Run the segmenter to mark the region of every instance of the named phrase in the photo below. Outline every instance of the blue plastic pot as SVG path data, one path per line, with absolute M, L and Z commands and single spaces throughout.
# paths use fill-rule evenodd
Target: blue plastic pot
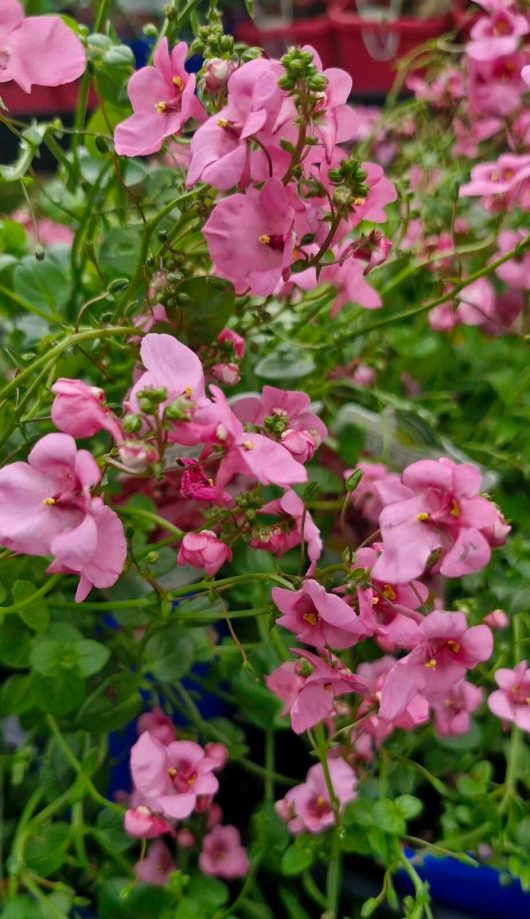
M 518 880 L 514 878 L 510 884 L 501 884 L 499 871 L 489 866 L 474 867 L 449 857 L 438 858 L 427 854 L 415 867 L 422 879 L 428 881 L 432 898 L 440 903 L 466 913 L 477 919 L 523 919 L 530 916 L 530 892 L 524 892 Z M 398 883 L 401 888 L 412 892 L 412 883 L 404 870 L 398 873 Z M 411 858 L 417 854 L 414 850 L 406 849 L 407 858 Z

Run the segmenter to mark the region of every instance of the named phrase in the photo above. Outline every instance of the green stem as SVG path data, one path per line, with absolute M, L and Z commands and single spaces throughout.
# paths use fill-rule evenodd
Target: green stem
M 275 799 L 274 776 L 275 748 L 275 736 L 274 732 L 271 728 L 270 730 L 265 731 L 264 743 L 265 741 L 265 768 L 266 772 L 264 786 L 265 799 L 266 803 L 272 806 Z
M 121 337 L 142 334 L 137 327 L 125 326 L 114 326 L 97 329 L 85 330 L 69 336 L 50 349 L 47 353 L 37 358 L 27 367 L 23 370 L 12 380 L 4 386 L 0 393 L 0 401 L 4 400 L 8 395 L 19 387 L 22 382 L 43 366 L 51 363 L 70 347 L 92 340 L 114 336 Z
M 168 520 L 152 512 L 128 506 L 116 508 L 118 514 L 128 516 L 142 520 L 145 520 L 169 532 L 174 534 L 176 539 L 182 540 L 184 536 L 184 532 L 175 526 Z
M 511 799 L 516 793 L 519 774 L 521 755 L 522 733 L 516 724 L 512 724 L 509 750 L 508 752 L 506 773 L 504 787 L 505 787 L 504 794 L 499 806 L 500 813 L 504 813 Z M 519 655 L 518 649 L 521 638 L 521 621 L 520 616 L 516 614 L 513 618 L 513 641 L 514 663 L 517 663 Z
M 328 867 L 326 884 L 327 906 L 327 919 L 338 919 L 341 884 L 342 866 L 339 831 L 336 827 L 333 831 L 333 841 L 331 851 L 330 861 Z
M 84 772 L 82 764 L 78 760 L 64 738 L 54 718 L 50 715 L 46 715 L 46 721 L 57 743 L 65 757 L 81 779 L 90 796 L 95 801 L 104 807 L 113 810 L 121 815 L 125 812 L 125 808 L 105 798 L 97 789 L 90 779 Z
M 376 330 L 390 324 L 428 312 L 437 306 L 453 298 L 462 290 L 476 280 L 491 273 L 501 265 L 525 251 L 530 242 L 530 236 L 527 237 L 511 250 L 499 258 L 473 273 L 439 297 L 420 306 L 410 308 L 396 315 L 389 315 L 367 325 L 341 337 L 341 346 L 346 342 Z
M 55 574 L 44 583 L 44 585 L 28 597 L 18 603 L 16 603 L 6 607 L 0 608 L 0 617 L 9 614 L 19 612 L 20 610 L 32 605 L 35 601 L 46 594 L 53 589 L 62 576 L 61 574 Z

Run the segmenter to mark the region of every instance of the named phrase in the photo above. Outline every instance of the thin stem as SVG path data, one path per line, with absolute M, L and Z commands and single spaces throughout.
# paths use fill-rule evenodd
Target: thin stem
M 492 273 L 501 265 L 519 255 L 527 249 L 530 243 L 530 236 L 528 236 L 511 250 L 499 258 L 473 273 L 439 297 L 420 306 L 410 308 L 396 315 L 389 315 L 361 328 L 355 330 L 351 333 L 341 336 L 341 346 L 346 342 L 369 333 L 390 324 L 428 312 L 437 306 L 453 298 L 463 289 L 480 278 Z
M 105 807 L 123 815 L 125 808 L 105 798 L 97 789 L 90 779 L 84 772 L 82 764 L 78 760 L 64 738 L 54 718 L 50 715 L 46 715 L 46 721 L 59 747 L 70 764 L 81 778 L 86 789 L 93 800 Z
M 120 337 L 132 335 L 142 335 L 141 331 L 137 327 L 125 326 L 116 326 L 87 330 L 71 335 L 59 342 L 45 354 L 37 358 L 27 367 L 23 370 L 12 380 L 4 386 L 0 393 L 0 401 L 3 400 L 34 372 L 43 366 L 51 363 L 69 348 L 87 341 L 115 336 Z

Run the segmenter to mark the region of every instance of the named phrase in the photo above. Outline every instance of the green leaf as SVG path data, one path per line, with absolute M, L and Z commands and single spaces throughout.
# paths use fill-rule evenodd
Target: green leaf
M 83 702 L 76 719 L 76 726 L 90 732 L 99 734 L 120 728 L 137 715 L 141 707 L 141 698 L 139 694 L 137 680 L 131 673 L 121 673 L 110 677 L 102 682 L 92 694 Z
M 400 836 L 406 832 L 406 824 L 401 812 L 395 803 L 389 799 L 384 798 L 376 801 L 373 810 L 373 817 L 375 826 L 384 831 L 390 834 Z
M 162 629 L 156 632 L 146 643 L 144 660 L 146 669 L 152 673 L 156 679 L 167 683 L 180 678 L 188 672 L 194 661 L 194 641 L 178 623 L 170 623 Z
M 473 797 L 486 793 L 491 779 L 492 771 L 492 764 L 487 760 L 477 762 L 468 775 L 460 776 L 457 782 L 457 789 L 459 793 L 466 797 Z
M 295 843 L 287 848 L 282 857 L 281 864 L 281 869 L 283 874 L 288 877 L 295 876 L 310 868 L 313 863 L 315 854 L 313 848 L 309 846 L 300 846 Z
M 7 666 L 13 668 L 26 667 L 29 663 L 30 641 L 30 634 L 15 616 L 7 616 L 5 622 L 0 625 L 0 661 Z
M 26 849 L 26 864 L 33 872 L 42 877 L 47 877 L 57 871 L 61 866 L 65 858 L 70 834 L 70 826 L 66 823 L 53 823 L 43 826 L 37 833 L 29 838 Z
M 235 297 L 233 285 L 223 279 L 215 277 L 195 277 L 184 280 L 178 287 L 178 293 L 186 296 L 190 299 L 182 309 L 182 324 L 181 328 L 191 347 L 212 342 L 227 322 L 234 310 L 235 302 Z
M 369 919 L 373 914 L 380 904 L 381 900 L 377 897 L 372 897 L 365 901 L 362 907 L 360 915 L 362 919 Z
M 38 673 L 34 673 L 32 687 L 32 697 L 35 704 L 42 710 L 56 716 L 60 716 L 79 708 L 85 695 L 85 683 L 75 671 L 59 669 L 53 676 L 45 676 Z
M 423 802 L 413 795 L 405 794 L 398 796 L 395 801 L 395 805 L 399 811 L 406 820 L 411 820 L 420 814 L 423 809 Z
M 14 900 L 10 900 L 2 909 L 2 919 L 41 919 L 38 904 L 28 896 L 17 896 Z
M 261 683 L 257 681 L 256 676 L 240 669 L 235 674 L 232 680 L 232 690 L 235 698 L 241 707 L 248 720 L 265 730 L 269 729 L 277 722 L 281 706 L 278 699 Z
M 266 379 L 279 380 L 290 380 L 305 377 L 315 369 L 315 362 L 310 353 L 299 347 L 286 343 L 282 343 L 273 351 L 256 363 L 255 371 L 257 375 Z
M 83 639 L 83 640 L 76 642 L 74 646 L 77 657 L 77 664 L 80 674 L 84 677 L 88 677 L 99 671 L 104 667 L 108 660 L 111 652 L 102 644 L 96 641 Z
M 142 230 L 140 224 L 122 228 L 114 227 L 104 238 L 99 249 L 98 259 L 102 269 L 113 278 L 125 276 L 130 278 L 134 274 L 140 255 L 141 248 Z
M 32 692 L 32 678 L 31 674 L 17 674 L 7 678 L 4 682 L 0 690 L 0 713 L 4 715 L 19 715 L 33 707 L 34 702 Z
M 36 631 L 43 631 L 48 627 L 50 619 L 48 607 L 44 598 L 39 597 L 31 604 L 23 606 L 18 613 L 22 619 L 28 626 Z M 13 587 L 13 605 L 21 604 L 36 592 L 36 587 L 29 582 L 21 580 L 17 580 Z
M 43 261 L 37 261 L 33 255 L 24 257 L 14 271 L 14 291 L 52 320 L 58 316 L 60 310 L 68 301 L 70 293 L 69 283 L 63 272 L 49 254 Z
M 360 798 L 348 803 L 344 809 L 343 820 L 345 826 L 350 826 L 355 824 L 363 826 L 372 826 L 374 822 L 373 810 L 374 808 L 374 802 L 364 798 Z
M 173 898 L 171 891 L 167 888 L 149 885 L 133 881 L 129 878 L 114 878 L 103 881 L 99 886 L 98 893 L 98 907 L 97 911 L 98 919 L 137 919 L 150 917 L 167 916 L 166 910 L 171 907 Z

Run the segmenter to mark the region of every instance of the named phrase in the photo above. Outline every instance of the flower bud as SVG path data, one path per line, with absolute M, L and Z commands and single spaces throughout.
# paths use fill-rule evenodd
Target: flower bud
M 118 450 L 121 462 L 129 469 L 133 472 L 143 472 L 150 465 L 158 459 L 157 450 L 141 441 L 130 440 L 126 440 L 119 446 Z
M 208 92 L 216 92 L 221 88 L 225 87 L 231 75 L 236 68 L 235 63 L 229 60 L 225 60 L 218 58 L 214 58 L 208 61 L 204 69 L 204 86 Z

